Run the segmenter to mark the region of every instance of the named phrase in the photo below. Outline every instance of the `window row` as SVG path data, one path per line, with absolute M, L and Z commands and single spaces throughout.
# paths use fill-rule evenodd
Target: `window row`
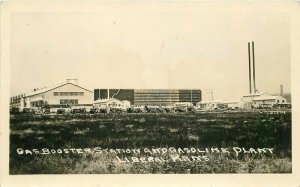
M 54 92 L 54 96 L 83 96 L 84 94 L 84 92 Z

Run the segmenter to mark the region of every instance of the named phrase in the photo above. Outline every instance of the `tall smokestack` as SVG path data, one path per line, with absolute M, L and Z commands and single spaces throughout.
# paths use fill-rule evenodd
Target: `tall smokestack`
M 254 91 L 254 95 L 256 93 L 256 89 L 255 76 L 255 62 L 254 47 L 254 41 L 252 41 L 252 54 L 253 68 L 253 77 Z
M 248 50 L 249 64 L 249 93 L 252 94 L 252 90 L 251 75 L 251 57 L 250 52 L 251 54 L 250 47 L 250 42 L 248 42 Z
M 281 83 L 280 88 L 280 96 L 283 96 L 283 85 Z

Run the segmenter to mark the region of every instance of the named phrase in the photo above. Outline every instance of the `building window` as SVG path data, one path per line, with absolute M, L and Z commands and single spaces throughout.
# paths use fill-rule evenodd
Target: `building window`
M 40 101 L 36 101 L 30 102 L 31 106 L 36 107 L 40 107 L 44 105 L 44 104 L 43 100 L 38 100 Z
M 64 105 L 68 105 L 66 104 L 71 105 L 77 105 L 78 103 L 78 99 L 62 99 L 64 100 L 60 100 L 60 104 Z

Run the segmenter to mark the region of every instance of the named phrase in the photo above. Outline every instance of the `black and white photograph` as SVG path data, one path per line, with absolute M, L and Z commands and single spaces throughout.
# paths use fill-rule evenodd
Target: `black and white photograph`
M 117 177 L 121 174 L 148 174 L 145 176 L 172 174 L 196 175 L 215 174 L 241 174 L 252 176 L 256 174 L 279 174 L 292 175 L 294 171 L 293 139 L 294 121 L 294 89 L 292 85 L 293 68 L 292 63 L 293 23 L 292 14 L 273 2 L 275 8 L 271 9 L 267 3 L 260 7 L 258 2 L 233 3 L 217 2 L 178 2 L 172 1 L 160 2 L 114 1 L 110 2 L 76 1 L 72 5 L 56 2 L 47 7 L 42 3 L 31 6 L 6 3 L 2 8 L 12 7 L 2 18 L 3 23 L 2 33 L 8 33 L 5 38 L 8 45 L 2 52 L 7 60 L 1 67 L 6 70 L 2 78 L 2 87 L 8 95 L 5 99 L 5 113 L 7 117 L 7 144 L 3 144 L 2 148 L 8 147 L 8 176 L 60 175 L 75 174 L 87 175 L 92 174 L 108 174 Z M 291 7 L 298 5 L 291 3 Z

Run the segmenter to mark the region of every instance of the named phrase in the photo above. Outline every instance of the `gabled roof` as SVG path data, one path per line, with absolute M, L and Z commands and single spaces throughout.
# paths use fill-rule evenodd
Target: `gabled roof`
M 256 97 L 252 99 L 255 101 L 270 100 L 277 100 L 275 99 L 280 98 L 285 99 L 281 96 L 263 96 L 259 97 Z
M 68 82 L 66 83 L 64 83 L 50 87 L 40 90 L 36 91 L 30 93 L 25 95 L 25 97 L 27 97 L 43 93 L 47 92 L 60 87 L 64 86 L 68 84 L 70 84 L 74 86 L 78 87 L 92 93 L 93 92 L 89 90 L 84 88 L 72 83 Z

